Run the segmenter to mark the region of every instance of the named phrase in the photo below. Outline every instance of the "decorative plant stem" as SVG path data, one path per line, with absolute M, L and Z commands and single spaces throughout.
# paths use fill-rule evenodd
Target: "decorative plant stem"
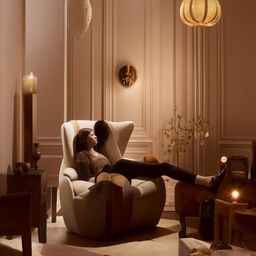
M 197 138 L 199 141 L 200 145 L 204 145 L 205 140 L 209 135 L 209 122 L 201 116 L 194 118 L 190 121 L 185 121 L 183 117 L 175 112 L 177 111 L 174 109 L 174 116 L 170 118 L 168 123 L 168 127 L 164 129 L 164 133 L 168 142 L 168 152 L 170 152 L 174 149 L 176 156 L 176 165 L 179 166 L 180 158 L 180 153 L 186 152 L 186 148 L 189 143 L 192 142 L 193 151 L 194 153 L 194 143 Z

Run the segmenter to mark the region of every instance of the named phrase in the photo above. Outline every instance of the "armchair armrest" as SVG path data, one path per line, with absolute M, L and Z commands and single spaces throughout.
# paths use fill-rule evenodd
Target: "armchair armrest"
M 107 180 L 105 180 L 97 183 L 89 188 L 88 191 L 81 194 L 75 197 L 74 202 L 76 217 L 78 219 L 78 223 L 80 223 L 79 230 L 80 234 L 85 235 L 90 234 L 90 237 L 94 237 L 106 240 L 110 238 L 112 234 L 120 233 L 129 229 L 130 224 L 131 220 L 132 204 L 132 191 L 131 186 L 128 182 L 125 186 L 121 187 Z
M 74 168 L 69 167 L 69 168 L 64 169 L 63 174 L 65 176 L 69 177 L 69 178 L 71 181 L 76 180 L 79 178 L 78 174 Z

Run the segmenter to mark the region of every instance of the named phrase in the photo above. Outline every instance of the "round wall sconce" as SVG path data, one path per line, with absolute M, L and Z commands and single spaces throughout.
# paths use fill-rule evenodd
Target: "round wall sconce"
M 119 71 L 119 79 L 122 85 L 126 87 L 128 87 L 132 85 L 136 82 L 137 78 L 136 70 L 133 66 L 129 65 L 124 65 Z

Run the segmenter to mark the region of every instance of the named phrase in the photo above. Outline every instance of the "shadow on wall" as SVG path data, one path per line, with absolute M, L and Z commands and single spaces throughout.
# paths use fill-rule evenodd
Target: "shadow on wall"
M 6 194 L 7 192 L 7 173 L 1 173 L 0 176 L 0 195 L 2 194 Z
M 17 150 L 19 146 L 18 142 L 19 138 L 18 128 L 18 120 L 21 120 L 21 118 L 18 113 L 18 98 L 17 91 L 14 96 L 14 105 L 13 122 L 13 136 L 12 159 L 12 163 L 14 168 L 16 162 L 18 162 Z
M 11 129 L 10 127 L 10 131 L 12 128 L 12 139 L 11 144 L 12 142 L 12 152 L 5 152 L 6 151 L 4 142 L 6 142 L 5 138 L 7 135 L 3 133 L 4 134 L 1 134 L 2 138 L 0 138 L 1 143 L 2 142 L 0 146 L 1 146 L 0 153 L 1 151 L 0 162 L 0 194 L 6 194 L 7 192 L 7 173 L 13 172 L 12 171 L 12 166 L 14 166 L 17 161 L 17 150 L 19 137 L 18 136 L 18 121 L 20 117 L 17 115 L 19 115 L 18 110 L 18 97 L 17 93 L 15 93 L 14 98 L 13 119 L 13 124 Z M 10 153 L 12 154 L 10 158 L 6 159 L 5 156 L 9 154 Z M 0 117 L 1 121 L 5 120 L 4 116 L 4 118 Z M 4 152 L 7 153 L 7 154 L 2 153 Z

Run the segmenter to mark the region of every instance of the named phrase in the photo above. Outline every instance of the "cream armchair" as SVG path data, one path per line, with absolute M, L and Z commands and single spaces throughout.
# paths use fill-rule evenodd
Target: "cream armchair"
M 95 121 L 81 121 L 72 121 L 66 122 L 62 125 L 61 130 L 63 153 L 63 158 L 60 169 L 59 177 L 60 201 L 65 224 L 68 230 L 80 235 L 98 239 L 109 239 L 112 235 L 143 227 L 155 226 L 158 222 L 161 216 L 165 202 L 165 186 L 162 178 L 153 180 L 133 179 L 131 185 L 128 181 L 121 186 L 116 185 L 110 181 L 101 181 L 95 184 L 93 180 L 89 181 L 79 180 L 73 165 L 73 139 L 80 128 L 93 128 Z M 117 149 L 123 155 L 134 126 L 133 122 L 128 121 L 124 122 L 109 122 L 113 136 L 114 142 L 107 149 L 111 155 Z

